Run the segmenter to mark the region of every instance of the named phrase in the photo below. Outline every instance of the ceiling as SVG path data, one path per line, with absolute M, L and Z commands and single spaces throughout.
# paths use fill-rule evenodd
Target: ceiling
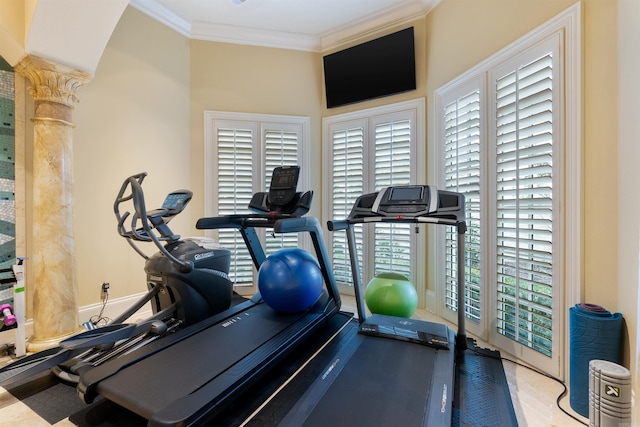
M 130 5 L 167 26 L 192 39 L 204 40 L 312 51 L 325 51 L 383 28 L 402 24 L 425 15 L 438 4 L 441 0 L 131 0 Z

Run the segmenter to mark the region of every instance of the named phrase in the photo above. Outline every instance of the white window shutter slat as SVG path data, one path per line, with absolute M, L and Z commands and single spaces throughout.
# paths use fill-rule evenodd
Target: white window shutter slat
M 221 119 L 215 122 L 214 130 L 217 177 L 216 177 L 217 215 L 225 215 L 249 213 L 248 205 L 254 193 L 261 191 L 267 191 L 273 169 L 282 165 L 299 165 L 300 147 L 302 140 L 302 125 L 298 123 L 279 122 L 273 123 L 261 120 L 270 116 L 255 115 L 251 117 L 240 117 L 236 120 L 230 119 Z M 232 251 L 230 275 L 236 286 L 252 287 L 255 283 L 255 267 L 241 235 L 238 231 L 230 229 L 222 229 L 217 231 L 220 244 Z M 273 238 L 262 232 L 258 232 L 264 240 L 267 254 L 283 247 L 299 247 L 298 235 L 288 234 Z M 223 117 L 229 115 L 222 112 Z
M 252 196 L 253 178 L 252 168 L 253 158 L 253 140 L 255 136 L 255 130 L 238 127 L 231 128 L 217 128 L 218 181 L 218 208 L 217 215 L 228 215 L 248 212 L 247 207 Z M 251 285 L 253 281 L 253 264 L 245 244 L 239 232 L 229 229 L 221 229 L 218 234 L 218 239 L 220 244 L 231 251 L 230 279 L 238 286 L 244 286 Z
M 295 130 L 287 131 L 282 129 L 267 127 L 264 131 L 264 152 L 265 174 L 264 178 L 265 186 L 264 190 L 268 191 L 272 174 L 274 169 L 279 166 L 292 166 L 299 165 L 299 150 L 298 146 L 301 138 L 300 132 Z M 267 232 L 265 237 L 266 241 L 266 250 L 268 254 L 284 248 L 295 248 L 299 246 L 299 236 L 293 233 L 289 234 L 275 235 Z
M 496 238 L 497 298 L 498 321 L 497 328 L 499 333 L 543 354 L 551 357 L 553 321 L 552 317 L 553 237 L 553 114 L 552 107 L 553 85 L 551 68 L 553 59 L 551 53 L 523 66 L 496 80 L 497 95 L 496 130 L 496 186 Z
M 467 217 L 467 232 L 465 236 L 465 294 L 466 316 L 476 322 L 480 322 L 482 316 L 480 256 L 480 242 L 481 236 L 480 223 L 481 219 L 480 190 L 480 90 L 473 90 L 455 99 L 444 107 L 445 113 L 444 131 L 445 139 L 444 147 L 445 159 L 445 189 L 465 194 Z M 458 275 L 457 268 L 457 232 L 449 228 L 445 233 L 445 306 L 454 311 L 458 311 L 457 302 L 458 295 L 457 286 Z
M 356 200 L 364 191 L 364 130 L 362 126 L 347 128 L 338 128 L 332 134 L 332 178 L 333 192 L 331 201 L 333 214 L 332 218 L 347 218 Z M 333 268 L 337 283 L 344 286 L 352 285 L 352 277 L 350 260 L 345 233 L 331 233 L 331 253 Z M 361 246 L 362 238 L 362 230 L 359 226 L 356 231 L 356 240 Z
M 377 123 L 374 129 L 374 139 L 375 153 L 374 174 L 375 190 L 377 191 L 386 186 L 411 184 L 411 149 L 412 121 L 403 119 Z M 375 224 L 374 229 L 374 245 L 375 249 L 374 266 L 374 274 L 391 271 L 405 276 L 410 279 L 412 278 L 411 259 L 411 227 L 407 224 Z

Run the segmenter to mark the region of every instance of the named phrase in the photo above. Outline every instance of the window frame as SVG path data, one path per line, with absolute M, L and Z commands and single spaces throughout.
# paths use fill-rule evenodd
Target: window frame
M 434 254 L 431 278 L 437 285 L 434 293 L 431 297 L 436 302 L 434 307 L 436 314 L 453 323 L 457 323 L 457 312 L 446 308 L 445 269 L 446 260 L 443 250 L 445 243 L 447 230 L 441 229 L 434 234 L 429 243 L 430 253 Z M 444 111 L 444 107 L 454 100 L 458 99 L 475 90 L 479 90 L 479 101 L 480 105 L 479 116 L 481 129 L 479 135 L 479 144 L 481 148 L 486 145 L 487 135 L 481 125 L 486 122 L 486 90 L 485 83 L 486 79 L 484 75 L 475 75 L 446 90 L 436 91 L 434 114 L 438 118 L 438 111 Z M 440 145 L 444 138 L 444 129 L 442 129 L 441 122 L 436 119 L 435 143 L 433 148 L 432 165 L 429 169 L 433 171 L 430 181 L 439 188 L 446 189 L 444 175 L 444 147 Z M 481 313 L 481 321 L 477 323 L 467 320 L 464 325 L 467 331 L 477 336 L 486 338 L 486 328 L 487 292 L 486 287 L 481 286 L 480 293 Z M 479 227 L 481 236 L 487 236 L 487 215 L 481 215 Z M 487 182 L 480 178 L 480 199 L 487 199 Z M 487 163 L 487 155 L 486 150 L 480 149 L 480 168 Z M 480 272 L 480 282 L 485 284 L 488 275 L 485 267 Z M 481 264 L 485 265 L 487 257 L 480 248 Z M 466 245 L 467 252 L 471 246 Z
M 310 151 L 308 146 L 310 139 L 310 118 L 306 116 L 294 116 L 238 112 L 204 111 L 204 216 L 218 216 L 217 184 L 218 168 L 217 158 L 218 142 L 216 130 L 219 126 L 225 125 L 231 128 L 251 129 L 255 134 L 252 140 L 252 156 L 256 168 L 253 174 L 252 185 L 252 192 L 265 191 L 269 184 L 265 175 L 266 171 L 266 135 L 268 131 L 294 132 L 298 134 L 297 161 L 301 168 L 298 184 L 298 190 L 302 191 L 310 188 L 310 169 L 303 166 L 310 163 Z M 240 286 L 237 290 L 244 294 L 254 293 L 257 289 L 257 272 L 254 267 L 253 276 L 253 286 Z M 311 248 L 311 241 L 307 235 L 298 235 L 298 246 L 308 252 Z M 205 236 L 214 239 L 218 239 L 218 230 L 205 230 Z M 258 237 L 266 248 L 266 237 L 265 230 L 258 230 Z
M 412 183 L 426 183 L 426 130 L 426 103 L 424 98 L 411 100 L 324 117 L 322 123 L 323 164 L 322 168 L 323 182 L 323 198 L 322 215 L 326 220 L 339 219 L 333 217 L 332 194 L 332 155 L 333 143 L 332 139 L 333 131 L 337 128 L 342 129 L 357 124 L 363 124 L 364 128 L 363 179 L 364 193 L 372 192 L 375 184 L 373 169 L 375 158 L 375 152 L 369 148 L 373 145 L 373 132 L 376 124 L 389 120 L 396 120 L 401 115 L 412 114 L 415 125 L 412 130 L 414 140 L 411 146 L 412 176 Z M 412 271 L 412 277 L 418 293 L 418 305 L 424 308 L 426 299 L 425 268 L 424 262 L 418 262 L 418 254 L 424 254 L 426 250 L 425 232 L 423 227 L 418 235 L 412 234 L 412 244 L 415 249 L 411 255 Z M 374 227 L 366 227 L 362 231 L 366 236 L 367 246 L 358 252 L 363 258 L 362 271 L 372 271 L 374 267 L 373 255 L 365 256 L 373 253 L 373 241 Z M 341 293 L 353 294 L 353 286 L 340 286 Z M 328 245 L 332 245 L 332 234 L 326 231 L 326 240 Z
M 564 190 L 565 179 L 562 175 L 562 166 L 553 168 L 553 195 L 559 195 L 560 200 L 553 199 L 553 255 L 553 282 L 562 283 L 564 267 L 562 260 L 563 247 L 565 239 L 561 234 L 564 227 L 565 220 L 561 210 L 561 201 L 565 199 Z M 515 69 L 522 63 L 550 50 L 556 55 L 560 55 L 562 43 L 562 34 L 554 33 L 549 37 L 521 52 L 512 59 L 492 68 L 489 72 L 489 93 L 496 94 L 496 80 L 507 70 Z M 564 156 L 562 150 L 564 122 L 562 118 L 563 105 L 562 80 L 563 65 L 561 55 L 558 61 L 552 61 L 560 67 L 553 71 L 554 77 L 554 84 L 560 85 L 557 92 L 559 96 L 553 99 L 553 133 L 559 135 L 558 140 L 554 139 L 552 156 L 554 164 L 563 165 Z M 496 300 L 498 267 L 496 262 L 497 237 L 495 233 L 490 233 L 488 242 L 491 252 L 490 258 L 494 261 L 489 268 L 491 281 L 492 307 L 493 317 L 495 320 L 498 309 Z M 525 346 L 514 346 L 513 350 L 517 352 L 517 356 L 541 367 L 547 365 L 545 356 L 538 352 Z M 496 175 L 492 175 L 490 179 L 489 192 L 491 227 L 487 229 L 495 231 L 497 218 L 496 195 Z M 559 286 L 553 286 L 553 305 L 552 310 L 554 323 L 561 318 L 564 306 L 563 289 Z M 503 348 L 513 345 L 509 337 L 499 334 L 493 326 L 489 331 L 490 341 Z M 560 345 L 563 335 L 555 326 L 552 336 L 552 358 L 560 353 Z M 496 157 L 497 144 L 489 144 L 489 151 L 492 163 Z M 488 141 L 496 141 L 496 126 L 488 127 L 489 135 Z M 491 96 L 489 100 L 489 112 L 496 112 L 495 97 Z M 497 166 L 491 163 L 492 168 Z
M 553 304 L 554 315 L 552 357 L 548 358 L 529 349 L 514 341 L 495 340 L 493 329 L 496 316 L 495 297 L 495 270 L 489 260 L 494 258 L 494 253 L 485 254 L 483 277 L 485 294 L 483 300 L 485 308 L 484 319 L 475 331 L 471 322 L 466 322 L 470 331 L 500 348 L 528 362 L 558 378 L 564 378 L 569 369 L 568 360 L 565 356 L 569 338 L 567 331 L 568 311 L 564 308 L 580 302 L 582 295 L 583 264 L 582 233 L 583 216 L 582 189 L 582 108 L 581 4 L 577 3 L 435 91 L 434 102 L 434 143 L 429 148 L 431 181 L 443 185 L 442 152 L 443 131 L 441 127 L 443 107 L 451 93 L 466 85 L 479 84 L 479 89 L 487 91 L 491 84 L 490 71 L 522 53 L 555 37 L 559 38 L 560 62 L 559 115 L 562 121 L 558 130 L 560 134 L 558 155 L 559 167 L 554 174 L 554 185 L 562 192 L 558 210 L 560 214 L 559 222 L 554 227 L 561 236 L 558 246 L 562 253 L 554 253 L 554 265 L 561 266 L 563 271 L 553 277 L 563 285 Z M 437 283 L 437 314 L 443 315 L 443 284 L 442 276 L 444 261 L 441 254 L 445 235 L 441 232 L 429 241 L 430 252 L 436 255 L 435 267 L 429 277 Z M 489 130 L 492 126 L 491 95 L 486 92 L 481 103 L 485 112 L 483 136 L 486 140 L 490 140 Z M 483 207 L 482 232 L 484 236 L 493 232 L 493 215 Z M 480 193 L 484 200 L 491 200 L 489 189 L 493 183 L 488 177 L 481 177 L 481 185 L 485 187 Z M 483 165 L 487 164 L 489 155 L 485 142 Z M 494 251 L 495 242 L 487 242 L 483 245 Z

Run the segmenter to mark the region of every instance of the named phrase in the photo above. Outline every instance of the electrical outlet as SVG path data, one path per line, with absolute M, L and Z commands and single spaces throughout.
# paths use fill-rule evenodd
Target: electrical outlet
M 104 300 L 108 297 L 110 285 L 106 282 L 101 285 L 101 299 Z

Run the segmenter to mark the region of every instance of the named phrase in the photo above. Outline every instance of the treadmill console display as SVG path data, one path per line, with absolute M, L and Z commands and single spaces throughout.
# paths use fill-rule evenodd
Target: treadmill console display
M 387 187 L 380 190 L 371 208 L 371 212 L 384 216 L 395 216 L 399 215 L 407 217 L 415 217 L 435 212 L 438 206 L 438 193 L 434 186 L 423 185 L 411 185 L 407 186 L 401 186 Z
M 299 173 L 300 168 L 297 166 L 279 167 L 274 169 L 268 195 L 270 204 L 278 206 L 282 206 L 292 201 L 295 196 Z
M 460 193 L 438 189 L 431 185 L 404 185 L 386 187 L 375 193 L 364 194 L 356 200 L 348 219 L 353 220 L 375 217 L 383 218 L 387 221 L 392 220 L 400 220 L 419 221 L 418 218 L 437 218 L 448 221 L 465 221 L 465 208 L 464 195 Z
M 271 188 L 278 189 L 284 189 L 295 188 L 297 185 L 299 170 L 299 168 L 293 167 L 286 168 L 277 168 L 275 173 L 272 178 Z
M 388 198 L 390 202 L 407 203 L 413 203 L 418 202 L 423 200 L 424 187 L 396 187 L 390 189 L 389 193 Z

